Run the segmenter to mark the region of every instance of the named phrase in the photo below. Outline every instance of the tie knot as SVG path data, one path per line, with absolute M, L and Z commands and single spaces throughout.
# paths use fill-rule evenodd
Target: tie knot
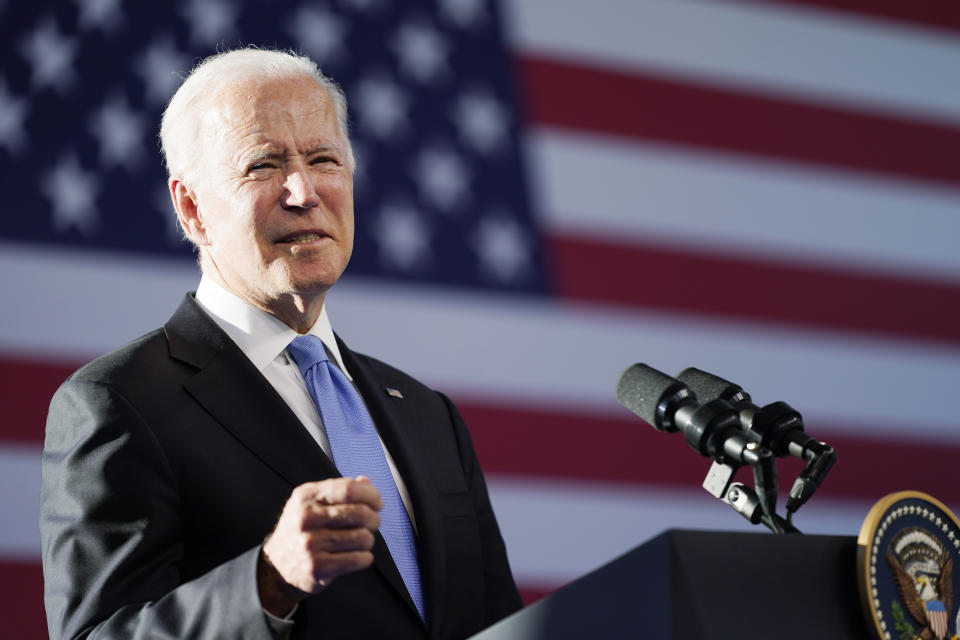
M 295 338 L 288 346 L 288 351 L 296 363 L 302 374 L 306 375 L 306 371 L 320 363 L 329 360 L 324 346 L 321 340 L 317 337 L 313 335 L 303 335 Z

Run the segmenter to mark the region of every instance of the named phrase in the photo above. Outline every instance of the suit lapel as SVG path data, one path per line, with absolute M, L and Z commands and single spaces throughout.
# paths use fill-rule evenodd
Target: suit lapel
M 198 372 L 183 384 L 187 392 L 242 444 L 293 487 L 311 481 L 340 476 L 338 471 L 276 391 L 229 337 L 201 309 L 189 293 L 165 327 L 171 357 L 195 367 Z M 424 586 L 428 596 L 427 609 L 429 617 L 439 615 L 442 589 L 436 577 L 439 560 L 442 556 L 439 516 L 430 486 L 424 474 L 415 464 L 397 417 L 385 399 L 389 399 L 383 383 L 341 342 L 341 354 L 365 401 L 380 435 L 396 463 L 410 494 L 417 523 Z M 377 541 L 373 551 L 375 568 L 407 603 L 414 616 L 419 616 L 381 535 L 377 532 Z
M 345 364 L 362 395 L 380 436 L 395 462 L 409 493 L 416 522 L 421 574 L 426 600 L 426 614 L 431 628 L 435 628 L 444 607 L 443 575 L 445 570 L 442 520 L 436 496 L 436 492 L 425 465 L 426 461 L 415 455 L 411 442 L 418 430 L 400 415 L 406 399 L 390 395 L 389 389 L 402 390 L 403 382 L 378 376 L 338 338 L 338 344 Z M 391 559 L 386 557 L 395 579 L 391 580 L 402 594 L 415 614 L 416 610 Z
M 276 391 L 229 337 L 200 309 L 189 294 L 165 327 L 171 356 L 198 368 L 197 373 L 184 384 L 185 390 L 226 429 L 276 473 L 287 480 L 294 487 L 305 482 L 339 476 L 337 470 Z

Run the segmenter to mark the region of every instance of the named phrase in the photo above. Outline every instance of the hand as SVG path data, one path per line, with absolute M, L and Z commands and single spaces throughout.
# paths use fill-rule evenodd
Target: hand
M 302 484 L 294 489 L 283 510 L 274 531 L 264 543 L 258 568 L 258 588 L 263 608 L 279 617 L 285 616 L 303 599 L 326 588 L 337 576 L 369 567 L 373 561 L 374 534 L 380 523 L 378 512 L 382 507 L 382 501 L 378 491 L 365 476 L 354 478 L 340 478 Z

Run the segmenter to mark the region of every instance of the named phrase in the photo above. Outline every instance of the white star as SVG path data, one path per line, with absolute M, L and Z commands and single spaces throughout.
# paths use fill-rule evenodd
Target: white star
M 524 229 L 514 220 L 503 214 L 494 214 L 480 220 L 476 234 L 473 239 L 473 246 L 479 257 L 481 270 L 501 282 L 508 283 L 516 281 L 529 270 L 529 243 Z
M 383 78 L 368 77 L 360 81 L 355 93 L 356 97 L 355 103 L 364 131 L 370 131 L 376 136 L 383 139 L 397 136 L 409 126 L 406 117 L 408 105 L 408 99 L 400 88 L 390 80 Z
M 120 11 L 120 0 L 75 0 L 79 10 L 78 23 L 80 28 L 84 30 L 97 29 L 106 32 L 114 33 L 123 24 L 123 17 Z
M 236 31 L 235 23 L 237 18 L 238 10 L 234 4 L 225 0 L 189 0 L 182 10 L 182 15 L 190 30 L 190 41 L 195 44 L 211 47 L 234 35 Z
M 147 100 L 154 104 L 165 104 L 172 95 L 174 91 L 181 83 L 185 73 L 189 71 L 189 58 L 176 49 L 171 38 L 167 36 L 162 39 L 156 41 L 147 48 L 136 63 L 136 69 L 145 83 Z
M 342 52 L 347 31 L 344 20 L 340 17 L 325 9 L 315 8 L 301 8 L 289 22 L 288 30 L 298 44 L 315 60 L 322 64 L 330 63 Z
M 463 138 L 474 148 L 480 152 L 489 153 L 501 148 L 507 139 L 507 122 L 509 114 L 502 104 L 487 92 L 473 91 L 460 95 L 454 106 L 452 118 L 457 125 Z
M 74 39 L 62 34 L 53 19 L 47 19 L 24 39 L 20 50 L 31 65 L 31 85 L 37 91 L 54 86 L 62 94 L 72 88 L 76 77 L 72 64 L 77 49 Z
M 409 205 L 402 203 L 388 203 L 382 207 L 374 227 L 374 235 L 380 249 L 381 262 L 408 272 L 416 268 L 425 266 L 432 257 L 429 251 L 429 239 L 430 231 L 423 217 Z
M 97 226 L 99 222 L 95 208 L 96 195 L 99 188 L 95 173 L 82 171 L 75 155 L 70 154 L 61 157 L 56 167 L 46 172 L 41 181 L 41 189 L 53 206 L 52 225 L 55 231 L 62 233 L 73 227 L 80 231 L 83 235 L 90 236 Z
M 100 141 L 100 161 L 105 167 L 122 166 L 129 168 L 139 166 L 144 158 L 144 149 L 150 145 L 149 135 L 145 140 L 143 133 L 147 130 L 144 116 L 130 108 L 125 98 L 116 94 L 110 101 L 104 104 L 93 114 L 90 124 L 91 133 Z
M 442 74 L 449 72 L 447 61 L 449 47 L 441 34 L 425 23 L 408 23 L 399 27 L 395 35 L 391 46 L 399 60 L 400 66 L 407 74 L 424 83 L 432 81 Z
M 485 0 L 441 0 L 441 10 L 444 15 L 453 22 L 462 28 L 469 28 L 475 26 L 479 26 L 488 19 L 485 4 Z
M 5 147 L 11 155 L 17 155 L 26 146 L 27 138 L 24 130 L 28 109 L 26 99 L 13 95 L 8 91 L 5 79 L 0 78 L 0 146 Z
M 425 199 L 441 211 L 449 212 L 463 202 L 468 190 L 468 168 L 458 154 L 445 147 L 434 146 L 423 149 L 414 163 L 413 174 Z
M 342 0 L 342 3 L 351 7 L 356 10 L 368 12 L 374 10 L 380 10 L 384 5 L 383 0 Z

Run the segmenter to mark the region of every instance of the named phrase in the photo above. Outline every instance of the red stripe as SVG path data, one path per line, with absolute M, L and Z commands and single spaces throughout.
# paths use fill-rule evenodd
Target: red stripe
M 43 438 L 47 411 L 51 397 L 58 387 L 79 365 L 30 360 L 13 356 L 1 356 L 0 361 L 0 406 L 4 406 L 4 418 L 0 423 L 0 438 L 7 441 L 40 442 Z
M 955 344 L 960 342 L 960 285 L 824 268 L 671 250 L 637 243 L 623 244 L 583 240 L 558 234 L 549 239 L 549 248 L 557 292 L 567 298 L 646 307 L 808 327 L 848 330 L 921 339 Z
M 43 606 L 43 580 L 40 562 L 26 562 L 6 560 L 0 560 L 0 618 L 3 622 L 4 637 L 14 637 L 20 640 L 42 640 L 47 638 L 46 618 Z M 556 591 L 563 584 L 520 583 L 519 588 L 524 604 L 528 605 Z
M 0 560 L 0 622 L 3 638 L 16 638 L 20 640 L 41 640 L 47 638 L 46 618 L 43 606 L 43 586 L 42 571 L 39 562 L 27 562 L 11 560 Z
M 935 181 L 955 185 L 960 184 L 960 162 L 956 161 L 960 142 L 960 128 L 827 107 L 818 104 L 748 94 L 673 81 L 637 71 L 629 73 L 565 62 L 526 54 L 518 58 L 528 118 L 534 122 L 552 126 L 708 148 Z
M 521 597 L 525 606 L 529 605 L 549 595 L 561 587 L 563 585 L 545 585 L 520 582 L 518 585 Z
M 691 450 L 680 435 L 658 432 L 624 410 L 624 418 L 600 417 L 586 412 L 531 410 L 500 408 L 470 399 L 457 398 L 458 406 L 469 424 L 476 448 L 485 472 L 610 482 L 649 486 L 658 485 L 697 490 L 709 469 L 710 461 Z M 909 489 L 927 492 L 948 504 L 960 504 L 960 487 L 944 471 L 953 468 L 960 457 L 960 444 L 939 445 L 845 435 L 832 436 L 829 426 L 811 424 L 807 422 L 807 431 L 827 441 L 838 450 L 838 460 L 815 497 L 848 498 L 872 502 L 891 492 Z M 802 469 L 802 462 L 786 457 L 777 463 L 782 497 Z M 745 470 L 740 471 L 745 482 L 753 484 Z
M 20 640 L 42 640 L 47 638 L 46 618 L 43 606 L 43 580 L 40 562 L 24 562 L 5 560 L 0 560 L 0 618 L 3 622 L 4 637 L 14 637 Z M 549 585 L 530 583 L 520 583 L 520 591 L 524 604 L 528 605 L 550 594 L 562 585 Z
M 933 27 L 955 31 L 960 31 L 960 4 L 954 0 L 916 0 L 912 1 L 896 0 L 739 0 L 761 4 L 778 4 L 810 6 L 835 10 L 867 16 L 879 17 L 929 27 Z

